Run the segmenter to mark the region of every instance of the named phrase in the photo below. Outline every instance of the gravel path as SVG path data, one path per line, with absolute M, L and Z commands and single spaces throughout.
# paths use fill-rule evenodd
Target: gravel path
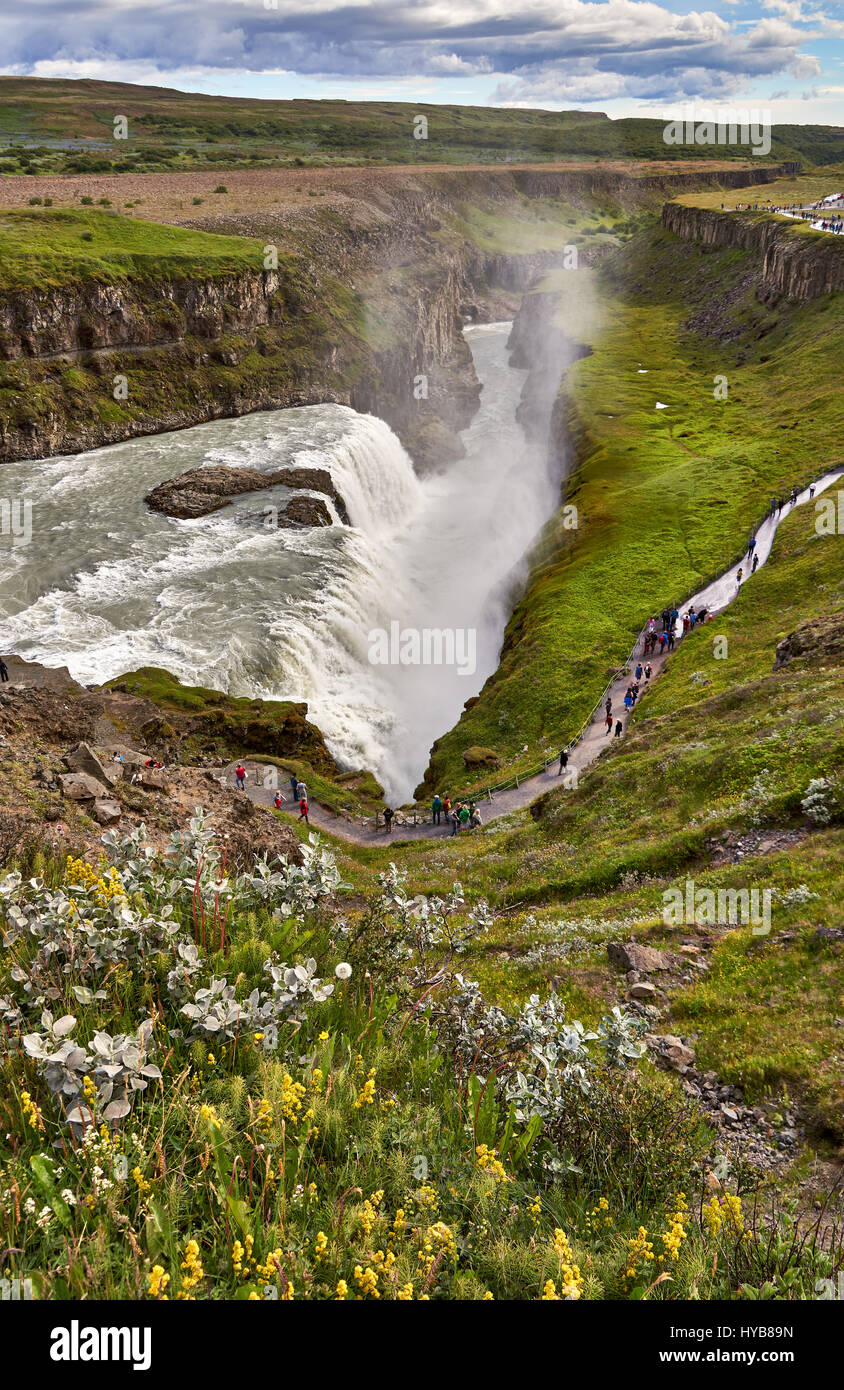
M 309 823 L 346 841 L 361 844 L 383 845 L 390 839 L 400 841 L 452 837 L 452 827 L 448 824 L 395 824 L 391 837 L 381 828 L 365 825 L 337 814 L 311 800 L 309 804 Z M 527 806 L 543 793 L 560 784 L 557 762 L 550 767 L 510 789 L 495 792 L 487 799 L 478 798 L 478 807 L 485 823 Z M 712 613 L 719 612 L 735 599 L 739 591 L 738 570 L 744 568 L 744 583 L 749 579 L 752 560 L 748 554 L 683 604 L 682 613 L 692 606 L 698 611 L 703 605 Z M 756 532 L 756 551 L 761 569 L 769 556 L 775 533 L 782 519 L 798 506 L 818 496 L 844 474 L 844 467 L 838 467 L 823 475 L 813 486 L 799 493 L 794 503 L 787 502 L 781 511 L 767 516 Z M 605 726 L 605 712 L 603 698 L 583 736 L 569 751 L 569 768 L 584 769 L 594 762 L 604 746 L 616 739 L 613 732 L 608 738 Z M 623 701 L 635 664 L 641 659 L 642 641 L 640 636 L 633 657 L 610 688 L 614 723 L 620 716 L 626 732 L 628 719 Z M 272 806 L 275 790 L 261 785 L 266 765 L 248 758 L 245 763 L 248 773 L 246 793 L 257 805 Z M 649 658 L 653 670 L 652 681 L 657 678 L 668 656 L 656 653 Z M 220 776 L 225 785 L 234 786 L 234 762 Z M 283 777 L 281 783 L 286 810 L 291 801 L 291 788 Z M 682 624 L 678 621 L 676 641 L 682 641 Z M 290 805 L 291 812 L 298 820 L 298 812 Z M 648 684 L 642 681 L 642 694 Z M 462 830 L 461 835 L 473 832 Z

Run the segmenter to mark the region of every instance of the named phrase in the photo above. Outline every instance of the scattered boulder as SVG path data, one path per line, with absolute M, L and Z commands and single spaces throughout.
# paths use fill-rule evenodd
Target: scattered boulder
M 479 746 L 473 746 L 464 750 L 462 756 L 465 764 L 468 768 L 477 767 L 497 767 L 500 761 L 499 756 L 494 750 Z
M 652 1001 L 655 997 L 657 993 L 655 986 L 647 981 L 633 983 L 628 992 L 628 997 L 632 999 L 647 1001 Z
M 116 823 L 121 819 L 122 809 L 119 803 L 115 800 L 107 798 L 98 798 L 94 802 L 91 814 L 98 823 L 104 825 L 111 825 Z
M 94 778 L 100 782 L 112 786 L 122 774 L 122 769 L 118 773 L 114 769 L 121 765 L 112 763 L 107 766 L 86 742 L 79 742 L 63 756 L 63 762 L 70 771 L 82 773 Z
M 141 768 L 136 777 L 135 784 L 145 790 L 154 791 L 163 791 L 167 789 L 167 781 L 163 770 L 155 769 Z
M 844 616 L 839 612 L 803 622 L 777 645 L 773 670 L 777 671 L 795 659 L 806 659 L 811 662 L 840 662 L 844 655 Z
M 92 801 L 98 798 L 108 798 L 108 788 L 96 778 L 84 772 L 70 772 L 59 776 L 59 783 L 64 796 L 74 801 Z
M 631 941 L 629 942 L 607 942 L 607 953 L 611 963 L 624 971 L 633 971 L 643 974 L 671 970 L 673 963 L 671 956 L 666 952 Z
M 673 1035 L 658 1035 L 648 1034 L 644 1040 L 648 1046 L 654 1053 L 657 1064 L 667 1069 L 674 1070 L 682 1074 L 693 1065 L 695 1058 L 695 1052 L 683 1043 L 681 1039 Z

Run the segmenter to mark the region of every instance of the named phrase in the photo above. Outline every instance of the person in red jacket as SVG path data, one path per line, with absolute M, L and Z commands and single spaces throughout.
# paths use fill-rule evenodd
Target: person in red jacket
M 236 783 L 236 787 L 241 790 L 245 790 L 245 785 L 247 773 L 245 767 L 241 761 L 236 767 L 235 771 Z
M 304 819 L 305 823 L 309 825 L 308 804 L 306 797 L 302 797 L 300 800 L 300 813 L 299 820 Z

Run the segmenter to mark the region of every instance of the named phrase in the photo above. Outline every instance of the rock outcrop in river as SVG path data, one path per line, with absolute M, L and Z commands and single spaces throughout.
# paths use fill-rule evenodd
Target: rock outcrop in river
M 144 499 L 151 509 L 173 518 L 192 519 L 207 515 L 230 505 L 233 497 L 282 485 L 292 489 L 305 489 L 326 494 L 334 503 L 341 520 L 348 525 L 349 519 L 345 502 L 336 489 L 328 470 L 315 468 L 287 467 L 266 474 L 254 469 L 220 465 L 208 465 L 195 468 L 158 485 Z M 279 516 L 278 525 L 331 525 L 333 520 L 327 505 L 317 498 L 303 497 L 293 499 Z

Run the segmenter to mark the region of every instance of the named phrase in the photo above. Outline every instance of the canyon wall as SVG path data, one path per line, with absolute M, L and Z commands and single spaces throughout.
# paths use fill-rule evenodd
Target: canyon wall
M 496 168 L 462 171 L 343 171 L 345 217 L 335 209 L 295 220 L 263 212 L 224 227 L 195 218 L 187 226 L 276 240 L 285 248 L 279 270 L 188 278 L 160 277 L 105 282 L 92 278 L 65 287 L 0 293 L 0 462 L 81 451 L 145 433 L 160 432 L 250 411 L 332 401 L 377 414 L 393 427 L 422 470 L 456 454 L 460 434 L 475 413 L 479 388 L 461 330 L 465 322 L 512 315 L 522 292 L 540 272 L 558 264 L 563 250 L 492 252 L 466 235 L 461 219 L 474 202 L 520 216 L 525 200 L 565 196 L 575 200 L 614 195 L 627 207 L 657 206 L 660 197 L 694 185 L 742 186 L 777 176 L 777 169 L 722 170 L 715 173 L 652 173 L 614 168 L 555 171 Z M 415 381 L 425 376 L 424 394 L 416 395 Z
M 821 232 L 811 232 L 789 219 L 773 217 L 763 213 L 729 213 L 689 206 L 679 202 L 669 202 L 663 207 L 662 222 L 667 229 L 683 239 L 714 247 L 732 247 L 756 253 L 760 259 L 761 292 L 803 302 L 844 289 L 844 238 Z

